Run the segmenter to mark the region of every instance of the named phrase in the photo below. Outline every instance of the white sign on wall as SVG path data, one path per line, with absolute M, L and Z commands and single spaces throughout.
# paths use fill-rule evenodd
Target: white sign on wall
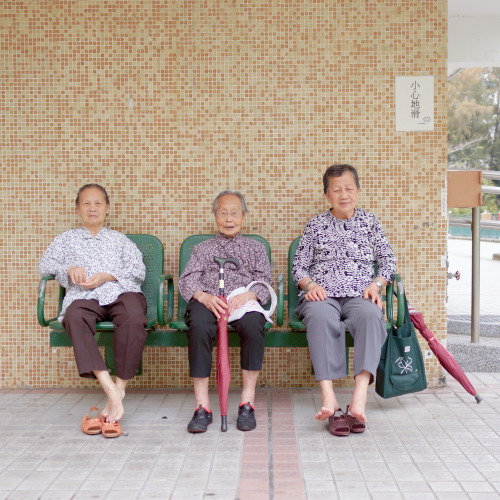
M 434 76 L 419 76 L 417 77 L 396 77 L 395 82 L 396 129 L 396 131 L 430 131 L 434 130 Z

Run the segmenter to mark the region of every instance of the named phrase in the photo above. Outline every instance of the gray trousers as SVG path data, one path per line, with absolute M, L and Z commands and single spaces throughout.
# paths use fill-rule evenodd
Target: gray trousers
M 387 336 L 383 312 L 375 303 L 361 297 L 329 298 L 323 301 L 308 301 L 302 296 L 295 311 L 307 327 L 307 337 L 311 359 L 317 381 L 324 380 L 335 380 L 346 376 L 345 337 L 345 329 L 341 322 L 343 321 L 354 339 L 354 353 L 353 368 L 354 376 L 365 370 L 372 374 L 370 383 L 372 383 L 379 363 L 382 346 Z

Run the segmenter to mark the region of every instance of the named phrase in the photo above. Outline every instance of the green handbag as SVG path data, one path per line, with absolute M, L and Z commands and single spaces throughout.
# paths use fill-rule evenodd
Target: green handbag
M 381 356 L 376 375 L 375 392 L 384 399 L 424 390 L 427 386 L 424 361 L 416 333 L 410 318 L 406 296 L 404 294 L 405 308 L 404 324 L 399 329 L 395 327 L 393 319 L 389 318 L 392 325 L 381 351 Z

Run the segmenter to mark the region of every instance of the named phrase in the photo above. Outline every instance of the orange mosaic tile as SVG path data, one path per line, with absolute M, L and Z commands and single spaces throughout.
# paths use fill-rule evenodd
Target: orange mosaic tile
M 238 189 L 246 195 L 249 211 L 244 231 L 263 235 L 272 247 L 274 279 L 286 272 L 288 247 L 310 217 L 326 208 L 320 180 L 324 169 L 335 161 L 349 162 L 358 168 L 363 189 L 358 204 L 378 215 L 393 246 L 411 304 L 422 312 L 440 340 L 446 337 L 446 209 L 443 200 L 446 178 L 447 0 L 320 0 L 276 2 L 257 0 L 145 0 L 138 2 L 53 0 L 0 2 L 0 49 L 2 56 L 0 87 L 0 190 L 2 202 L 0 271 L 2 276 L 0 350 L 0 388 L 96 387 L 96 383 L 78 378 L 71 348 L 50 348 L 48 332 L 36 322 L 37 266 L 43 251 L 57 234 L 78 224 L 73 205 L 78 187 L 89 182 L 103 183 L 111 197 L 110 227 L 128 233 L 153 233 L 165 244 L 165 270 L 177 276 L 179 246 L 189 234 L 214 231 L 210 202 L 223 189 Z M 434 75 L 434 130 L 430 132 L 395 132 L 395 76 Z M 131 382 L 131 387 L 190 387 L 186 348 L 146 348 L 143 361 L 144 374 Z M 315 385 L 306 348 L 267 348 L 259 384 L 268 386 L 298 387 Z M 434 358 L 425 361 L 430 387 L 441 384 L 442 371 Z M 240 384 L 237 349 L 231 349 L 234 388 Z M 349 377 L 336 385 L 352 385 Z

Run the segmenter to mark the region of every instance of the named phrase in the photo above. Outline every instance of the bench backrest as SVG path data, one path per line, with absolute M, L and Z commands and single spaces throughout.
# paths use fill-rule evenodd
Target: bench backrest
M 295 321 L 299 321 L 298 317 L 295 313 L 298 301 L 298 295 L 299 291 L 293 279 L 292 270 L 293 260 L 295 256 L 301 237 L 295 238 L 290 245 L 288 255 L 288 314 L 289 320 Z
M 194 246 L 208 239 L 214 238 L 216 234 L 199 234 L 193 235 L 185 239 L 180 248 L 179 263 L 179 277 L 180 277 L 191 256 Z M 178 316 L 177 314 L 178 321 L 183 321 L 187 304 L 179 292 L 178 297 Z M 259 241 L 265 245 L 270 262 L 272 262 L 271 257 L 271 251 L 270 246 L 266 239 L 258 235 L 252 234 L 244 234 L 243 236 Z
M 158 283 L 159 277 L 163 274 L 164 266 L 164 250 L 162 242 L 155 235 L 141 234 L 127 234 L 126 236 L 135 243 L 143 255 L 143 261 L 146 267 L 146 276 L 141 288 L 146 298 L 147 304 L 147 317 L 149 322 L 157 318 Z

